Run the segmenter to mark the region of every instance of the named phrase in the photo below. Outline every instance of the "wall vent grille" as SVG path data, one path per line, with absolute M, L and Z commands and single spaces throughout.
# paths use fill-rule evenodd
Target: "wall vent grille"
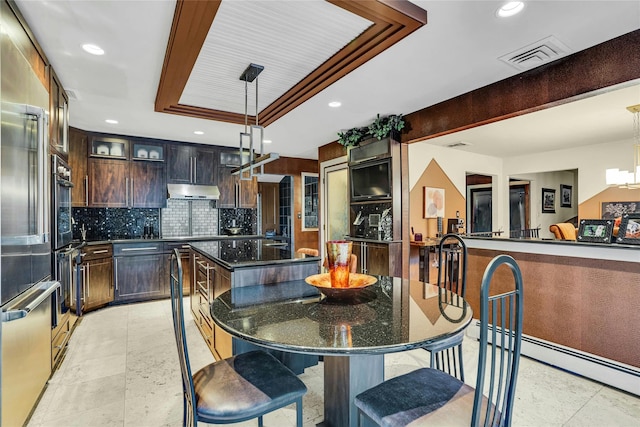
M 512 52 L 499 58 L 502 61 L 520 70 L 528 70 L 560 58 L 570 53 L 570 49 L 556 38 L 552 36 L 546 38 Z

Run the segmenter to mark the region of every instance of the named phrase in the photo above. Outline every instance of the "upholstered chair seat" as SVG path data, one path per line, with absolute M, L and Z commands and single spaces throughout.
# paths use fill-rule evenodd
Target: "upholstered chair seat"
M 428 368 L 422 368 L 407 374 L 393 378 L 358 395 L 356 405 L 379 426 L 406 426 L 410 425 L 443 426 L 451 427 L 462 426 L 467 427 L 471 425 L 475 392 L 474 388 L 440 370 Z M 487 400 L 483 398 L 483 408 L 486 408 Z M 446 410 L 439 410 L 446 405 Z
M 288 405 L 306 392 L 306 387 L 295 375 L 270 354 L 260 351 L 254 351 L 237 355 L 206 366 L 195 373 L 193 379 L 197 412 L 199 421 L 214 423 L 235 422 L 241 419 L 249 419 L 256 418 L 274 409 Z

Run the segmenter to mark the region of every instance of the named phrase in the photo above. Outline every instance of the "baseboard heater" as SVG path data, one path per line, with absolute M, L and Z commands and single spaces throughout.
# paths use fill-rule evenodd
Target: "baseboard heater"
M 600 382 L 636 395 L 640 397 L 640 369 L 618 362 L 530 336 L 523 334 L 521 352 L 524 355 L 575 374 Z M 480 322 L 475 319 L 467 330 L 468 336 L 479 340 Z

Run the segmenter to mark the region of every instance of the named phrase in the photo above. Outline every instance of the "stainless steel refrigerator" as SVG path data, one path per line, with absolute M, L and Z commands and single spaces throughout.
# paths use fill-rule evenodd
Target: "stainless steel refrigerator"
M 59 284 L 51 281 L 51 252 L 49 232 L 50 225 L 49 210 L 50 184 L 47 131 L 49 94 L 12 40 L 6 28 L 0 28 L 1 100 L 0 167 L 1 176 L 0 187 L 0 305 L 2 317 L 1 341 L 2 349 L 2 425 L 22 425 L 36 402 L 51 373 L 51 328 L 56 319 L 52 308 Z M 0 19 L 0 26 L 6 21 Z

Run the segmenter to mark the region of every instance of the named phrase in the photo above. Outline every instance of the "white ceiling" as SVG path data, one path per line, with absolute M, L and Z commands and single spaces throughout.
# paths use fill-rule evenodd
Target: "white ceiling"
M 268 149 L 284 156 L 317 158 L 317 147 L 335 140 L 338 130 L 369 124 L 378 114 L 409 113 L 522 72 L 502 62 L 499 58 L 551 35 L 568 47 L 572 53 L 640 28 L 640 1 L 528 1 L 522 13 L 509 19 L 498 19 L 494 13 L 503 1 L 414 1 L 428 12 L 428 23 L 409 36 L 270 125 L 265 129 L 265 137 L 274 141 Z M 119 1 L 15 0 L 54 67 L 65 89 L 74 91 L 78 98 L 70 100 L 70 121 L 72 126 L 87 130 L 236 147 L 240 125 L 154 112 L 154 104 L 175 6 L 171 0 Z M 429 141 L 434 144 L 462 140 L 473 143 L 464 150 L 505 157 L 530 152 L 627 138 L 631 138 L 631 117 L 624 107 L 640 103 L 640 90 L 637 86 L 611 95 L 613 107 L 611 111 L 592 112 L 592 108 L 607 104 L 600 96 Z M 229 47 L 228 66 L 216 83 L 233 98 L 233 86 L 239 87 L 238 104 L 244 106 L 244 83 L 238 86 L 238 77 L 250 62 L 263 63 L 259 92 L 265 91 L 265 103 L 269 92 L 268 81 L 275 85 L 292 78 L 291 65 L 282 67 L 278 61 L 277 49 L 307 48 L 311 61 L 325 54 L 319 48 L 332 50 L 349 32 L 335 36 L 334 44 L 324 43 L 326 36 L 302 41 L 286 20 L 268 19 L 269 9 L 288 8 L 300 19 L 308 8 L 311 22 L 324 16 L 317 13 L 327 5 L 314 5 L 321 0 L 273 1 L 227 0 L 231 11 L 247 8 L 263 19 L 242 28 L 248 41 L 259 25 L 272 26 L 281 37 L 273 41 L 258 37 L 247 46 Z M 106 55 L 99 57 L 88 55 L 79 47 L 84 43 L 96 43 L 105 49 Z M 183 96 L 202 96 L 203 86 L 191 79 Z M 578 126 L 565 115 L 559 118 L 557 111 L 588 119 Z M 250 48 L 255 47 L 272 54 L 255 60 Z M 326 105 L 333 100 L 342 101 L 342 107 L 333 110 Z M 109 125 L 103 121 L 108 118 L 119 120 L 119 125 Z M 201 59 L 200 74 L 209 65 Z M 194 135 L 195 130 L 203 131 L 204 135 Z

